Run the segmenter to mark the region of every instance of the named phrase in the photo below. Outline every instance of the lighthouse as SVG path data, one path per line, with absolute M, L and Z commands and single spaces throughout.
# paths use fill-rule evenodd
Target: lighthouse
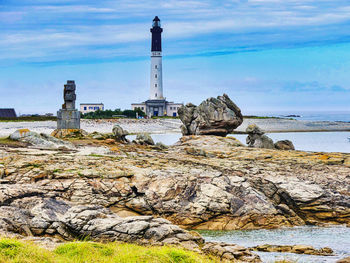
M 153 20 L 152 28 L 149 30 L 152 34 L 151 49 L 151 69 L 150 74 L 151 72 L 150 83 L 150 100 L 163 100 L 163 94 L 162 71 L 162 46 L 161 35 L 163 31 L 161 27 L 160 20 L 157 15 Z
M 149 99 L 141 103 L 132 103 L 131 106 L 132 110 L 140 109 L 145 112 L 148 117 L 161 116 L 168 116 L 177 117 L 177 111 L 184 103 L 176 103 L 167 101 L 163 95 L 162 60 L 162 42 L 161 35 L 163 31 L 161 27 L 159 16 L 155 16 L 150 31 L 152 35 L 151 46 L 151 59 L 150 82 L 150 94 Z

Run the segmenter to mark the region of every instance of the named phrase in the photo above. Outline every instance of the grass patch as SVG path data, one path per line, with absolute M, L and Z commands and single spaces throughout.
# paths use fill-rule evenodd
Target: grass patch
M 55 262 L 54 257 L 52 253 L 44 249 L 42 249 L 33 245 L 13 239 L 3 238 L 5 239 L 0 239 L 0 263 L 34 263 L 38 262 L 47 263 Z
M 0 145 L 15 146 L 21 146 L 25 145 L 25 143 L 17 141 L 12 140 L 8 137 L 4 137 L 0 138 Z
M 81 263 L 85 262 L 100 263 L 203 263 L 220 262 L 217 258 L 201 255 L 194 252 L 188 251 L 178 248 L 165 246 L 163 247 L 147 247 L 130 244 L 109 243 L 105 244 L 92 242 L 74 242 L 61 245 L 53 251 L 49 251 L 39 247 L 29 242 L 24 242 L 14 239 L 0 238 L 0 263 L 71 263 Z

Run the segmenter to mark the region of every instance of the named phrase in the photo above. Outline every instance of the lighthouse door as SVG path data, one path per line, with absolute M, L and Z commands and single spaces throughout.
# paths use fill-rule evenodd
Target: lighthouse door
M 154 108 L 154 116 L 158 116 L 159 112 L 158 108 Z

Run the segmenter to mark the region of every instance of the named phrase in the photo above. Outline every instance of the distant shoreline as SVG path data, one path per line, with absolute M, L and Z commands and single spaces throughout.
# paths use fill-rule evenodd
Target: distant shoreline
M 245 131 L 248 125 L 255 124 L 267 133 L 313 132 L 350 132 L 350 122 L 314 121 L 310 121 L 290 119 L 280 118 L 245 118 L 243 122 L 232 134 L 245 134 Z M 90 133 L 96 131 L 102 133 L 111 133 L 114 124 L 118 124 L 128 131 L 131 134 L 135 134 L 145 132 L 153 134 L 176 133 L 181 133 L 181 122 L 179 119 L 165 118 L 161 118 L 157 119 L 107 119 L 91 120 L 81 119 L 81 128 Z M 56 128 L 56 121 L 21 121 L 11 122 L 0 121 L 0 137 L 7 137 L 16 130 L 26 128 L 32 131 L 49 134 Z

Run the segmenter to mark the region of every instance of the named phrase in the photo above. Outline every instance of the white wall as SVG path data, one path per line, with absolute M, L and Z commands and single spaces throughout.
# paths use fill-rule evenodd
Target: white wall
M 163 99 L 163 95 L 162 76 L 162 59 L 161 52 L 152 52 L 151 61 L 151 72 L 150 81 L 151 79 L 150 86 L 150 99 Z

